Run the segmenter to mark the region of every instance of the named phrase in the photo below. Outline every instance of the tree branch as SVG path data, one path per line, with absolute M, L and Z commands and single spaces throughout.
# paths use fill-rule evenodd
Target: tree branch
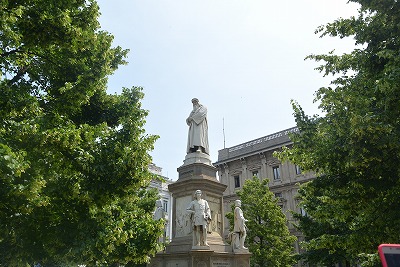
M 21 78 L 27 71 L 29 68 L 29 66 L 22 66 L 18 71 L 16 75 L 10 80 L 8 82 L 9 85 L 11 85 Z
M 15 53 L 23 52 L 23 50 L 22 50 L 18 48 L 19 49 L 10 50 L 12 51 L 5 52 L 1 54 L 0 55 L 2 57 L 6 57 L 12 54 L 17 54 Z

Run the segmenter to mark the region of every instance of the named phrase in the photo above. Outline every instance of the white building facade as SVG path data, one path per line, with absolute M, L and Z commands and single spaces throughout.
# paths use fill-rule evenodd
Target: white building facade
M 166 225 L 164 235 L 164 241 L 170 241 L 172 236 L 172 205 L 173 201 L 172 200 L 172 196 L 168 189 L 169 184 L 173 183 L 173 181 L 162 175 L 162 168 L 157 166 L 154 164 L 150 164 L 149 167 L 150 172 L 151 172 L 162 177 L 163 181 L 159 180 L 152 180 L 150 184 L 150 188 L 157 188 L 159 195 L 159 199 L 162 200 L 163 209 L 166 214 Z
M 225 148 L 218 151 L 218 161 L 213 164 L 218 170 L 218 175 L 221 183 L 225 184 L 227 187 L 224 193 L 224 210 L 229 212 L 231 206 L 238 197 L 236 192 L 242 188 L 245 181 L 255 176 L 260 179 L 269 178 L 269 189 L 274 193 L 286 217 L 290 232 L 301 240 L 303 235 L 296 230 L 293 225 L 294 221 L 290 211 L 302 212 L 298 206 L 298 201 L 296 197 L 299 186 L 298 185 L 314 178 L 314 173 L 303 173 L 299 167 L 289 162 L 282 162 L 273 156 L 273 153 L 280 150 L 283 146 L 290 147 L 292 143 L 289 138 L 289 134 L 299 130 L 295 127 L 228 148 Z M 225 224 L 225 234 L 227 235 L 229 231 L 229 225 Z M 295 246 L 296 251 L 299 252 L 298 242 Z

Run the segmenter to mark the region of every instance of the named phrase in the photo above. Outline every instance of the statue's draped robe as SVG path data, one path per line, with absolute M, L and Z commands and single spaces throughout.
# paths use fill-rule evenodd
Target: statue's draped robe
M 194 148 L 195 146 L 199 146 L 204 148 L 204 153 L 209 154 L 208 131 L 208 125 L 206 115 L 207 117 L 207 108 L 202 105 L 200 105 L 197 109 L 192 111 L 189 117 L 193 120 L 189 126 L 188 139 L 187 149 L 187 153 L 190 153 L 190 148 Z
M 235 207 L 234 214 L 234 232 L 243 232 L 246 230 L 245 227 L 245 219 L 244 219 L 242 210 L 238 207 Z

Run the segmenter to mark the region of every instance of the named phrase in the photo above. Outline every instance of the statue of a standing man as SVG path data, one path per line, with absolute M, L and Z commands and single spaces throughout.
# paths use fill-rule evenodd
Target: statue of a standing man
M 168 215 L 164 209 L 163 207 L 162 200 L 160 199 L 158 200 L 156 200 L 156 209 L 154 213 L 153 214 L 153 219 L 155 220 L 159 220 L 164 219 L 165 222 L 164 227 L 164 233 L 162 237 L 161 238 L 160 236 L 158 241 L 161 243 L 166 241 L 166 233 L 165 231 L 166 225 L 168 222 Z
M 199 151 L 209 155 L 208 131 L 207 114 L 207 108 L 199 103 L 199 101 L 197 98 L 193 98 L 192 101 L 193 105 L 193 109 L 189 116 L 186 120 L 187 125 L 189 126 L 188 139 L 187 149 L 187 153 L 191 153 Z
M 192 201 L 187 209 L 188 212 L 192 214 L 193 234 L 193 246 L 209 246 L 207 242 L 207 229 L 208 225 L 211 220 L 211 215 L 209 206 L 207 201 L 201 198 L 202 192 L 201 190 L 196 190 L 195 195 L 196 199 Z
M 244 245 L 245 240 L 246 236 L 246 227 L 245 222 L 248 221 L 244 218 L 243 213 L 241 209 L 241 203 L 240 199 L 235 201 L 234 220 L 234 233 L 237 235 L 234 244 L 234 248 L 239 249 L 247 249 Z

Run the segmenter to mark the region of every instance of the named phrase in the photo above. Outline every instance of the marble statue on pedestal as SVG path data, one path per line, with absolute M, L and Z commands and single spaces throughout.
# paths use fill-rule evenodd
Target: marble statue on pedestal
M 199 103 L 199 100 L 196 98 L 192 98 L 193 109 L 189 116 L 186 120 L 186 122 L 189 127 L 187 149 L 187 154 L 199 151 L 209 155 L 208 129 L 207 116 L 207 108 Z
M 153 215 L 153 219 L 156 220 L 164 219 L 165 222 L 164 229 L 168 221 L 168 215 L 165 211 L 162 204 L 162 200 L 160 199 L 158 200 L 156 200 L 156 209 Z M 165 242 L 165 233 L 164 236 L 163 236 L 159 238 L 159 242 Z
M 156 220 L 165 219 L 165 212 L 162 206 L 162 200 L 160 199 L 158 200 L 156 200 L 156 209 L 153 215 L 153 219 Z
M 196 190 L 195 195 L 196 199 L 192 201 L 186 211 L 191 214 L 192 223 L 193 227 L 193 248 L 202 247 L 206 246 L 207 247 L 209 246 L 207 242 L 207 229 L 209 224 L 211 220 L 211 214 L 209 206 L 207 201 L 201 198 L 202 194 L 202 190 Z
M 232 244 L 234 251 L 237 250 L 247 250 L 247 249 L 244 245 L 245 240 L 246 236 L 246 227 L 245 222 L 248 221 L 244 218 L 243 213 L 241 209 L 241 203 L 240 199 L 235 201 L 234 220 L 234 227 L 232 239 Z

